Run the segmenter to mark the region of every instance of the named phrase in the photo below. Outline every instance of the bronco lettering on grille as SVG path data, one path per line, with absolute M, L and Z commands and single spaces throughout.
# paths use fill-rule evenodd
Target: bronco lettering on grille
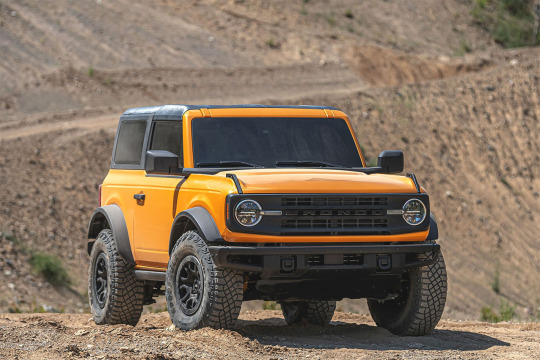
M 284 213 L 285 216 L 380 216 L 384 215 L 384 210 L 359 210 L 286 210 Z

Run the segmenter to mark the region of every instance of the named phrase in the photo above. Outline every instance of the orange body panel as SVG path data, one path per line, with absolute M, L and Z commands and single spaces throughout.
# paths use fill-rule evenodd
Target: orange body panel
M 422 241 L 426 239 L 428 231 L 398 235 L 376 236 L 273 236 L 236 233 L 227 230 L 225 205 L 227 195 L 238 192 L 232 179 L 226 177 L 226 173 L 236 173 L 245 194 L 284 193 L 363 193 L 415 193 L 416 189 L 411 179 L 402 176 L 375 174 L 369 175 L 345 170 L 288 168 L 286 169 L 252 169 L 229 171 L 213 175 L 193 174 L 186 178 L 180 176 L 170 177 L 150 176 L 143 170 L 129 170 L 111 169 L 102 185 L 102 205 L 116 204 L 122 209 L 128 229 L 132 252 L 138 268 L 165 270 L 169 259 L 168 249 L 171 229 L 174 219 L 181 211 L 198 206 L 205 208 L 212 216 L 224 240 L 232 242 L 247 242 L 251 243 L 272 242 L 292 243 L 305 242 L 377 242 Z M 347 116 L 342 111 L 313 109 L 269 108 L 235 108 L 233 109 L 212 109 L 190 110 L 185 113 L 183 119 L 183 141 L 184 167 L 188 168 L 193 167 L 193 147 L 191 139 L 191 124 L 193 119 L 206 116 L 221 117 L 330 117 L 341 118 L 346 121 L 353 136 L 359 153 L 361 151 Z M 144 203 L 139 202 L 132 197 L 141 193 L 146 195 Z

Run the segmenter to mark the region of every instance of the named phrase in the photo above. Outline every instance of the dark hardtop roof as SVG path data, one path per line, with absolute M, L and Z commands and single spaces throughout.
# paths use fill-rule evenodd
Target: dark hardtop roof
M 322 109 L 339 110 L 335 108 L 327 106 L 303 105 L 273 105 L 251 104 L 244 104 L 242 105 L 165 105 L 144 107 L 132 108 L 125 111 L 123 116 L 140 115 L 154 115 L 160 117 L 181 118 L 186 111 L 200 109 L 217 109 L 240 108 L 280 108 L 303 109 Z

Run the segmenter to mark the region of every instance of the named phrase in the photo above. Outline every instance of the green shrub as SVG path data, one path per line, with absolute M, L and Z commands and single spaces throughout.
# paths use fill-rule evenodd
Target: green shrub
M 482 307 L 481 312 L 481 320 L 489 322 L 496 323 L 503 321 L 509 321 L 513 319 L 517 316 L 516 312 L 516 308 L 505 300 L 501 300 L 499 308 L 499 313 L 493 310 L 490 306 L 486 306 Z
M 499 318 L 495 311 L 489 306 L 483 306 L 481 310 L 481 320 L 494 323 L 499 322 Z
M 278 304 L 275 302 L 277 301 L 264 301 L 262 305 L 262 308 L 265 310 L 275 310 L 279 309 Z
M 499 313 L 500 311 L 500 321 L 509 321 L 516 317 L 516 307 L 507 302 L 503 300 L 502 299 L 500 306 Z
M 266 41 L 266 45 L 271 48 L 274 49 L 280 48 L 278 47 L 280 46 L 278 42 L 274 41 L 274 39 L 270 39 Z
M 326 18 L 326 20 L 330 26 L 334 27 L 336 24 L 336 20 L 333 14 L 332 15 L 328 15 L 324 18 Z
M 492 285 L 492 289 L 495 293 L 499 294 L 500 292 L 500 273 L 499 266 L 498 264 L 495 270 L 494 278 L 491 285 Z
M 460 46 L 459 47 L 456 51 L 455 54 L 458 56 L 463 56 L 467 53 L 469 53 L 473 50 L 467 42 L 466 39 L 462 38 L 460 42 Z
M 56 286 L 59 285 L 66 285 L 70 284 L 70 280 L 69 276 L 62 263 L 61 260 L 54 256 L 45 253 L 39 252 L 34 252 L 31 254 L 30 263 L 32 268 L 34 272 L 41 275 L 51 284 Z
M 8 308 L 8 312 L 11 313 L 22 313 L 22 312 L 19 307 L 15 304 L 11 304 Z
M 536 38 L 532 39 L 535 33 L 535 20 L 533 11 L 534 1 L 528 0 L 474 0 L 471 12 L 477 23 L 490 32 L 495 41 L 499 43 L 506 48 L 510 48 L 540 44 L 540 34 L 536 34 Z

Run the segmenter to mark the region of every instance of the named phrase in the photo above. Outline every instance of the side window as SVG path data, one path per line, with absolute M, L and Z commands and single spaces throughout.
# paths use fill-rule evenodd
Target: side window
M 123 121 L 120 127 L 117 142 L 114 161 L 115 164 L 139 165 L 140 164 L 143 145 L 147 121 L 145 120 Z
M 179 156 L 179 167 L 183 167 L 183 153 L 182 130 L 182 122 L 178 121 L 159 121 L 155 122 L 151 141 L 150 150 L 166 150 Z

